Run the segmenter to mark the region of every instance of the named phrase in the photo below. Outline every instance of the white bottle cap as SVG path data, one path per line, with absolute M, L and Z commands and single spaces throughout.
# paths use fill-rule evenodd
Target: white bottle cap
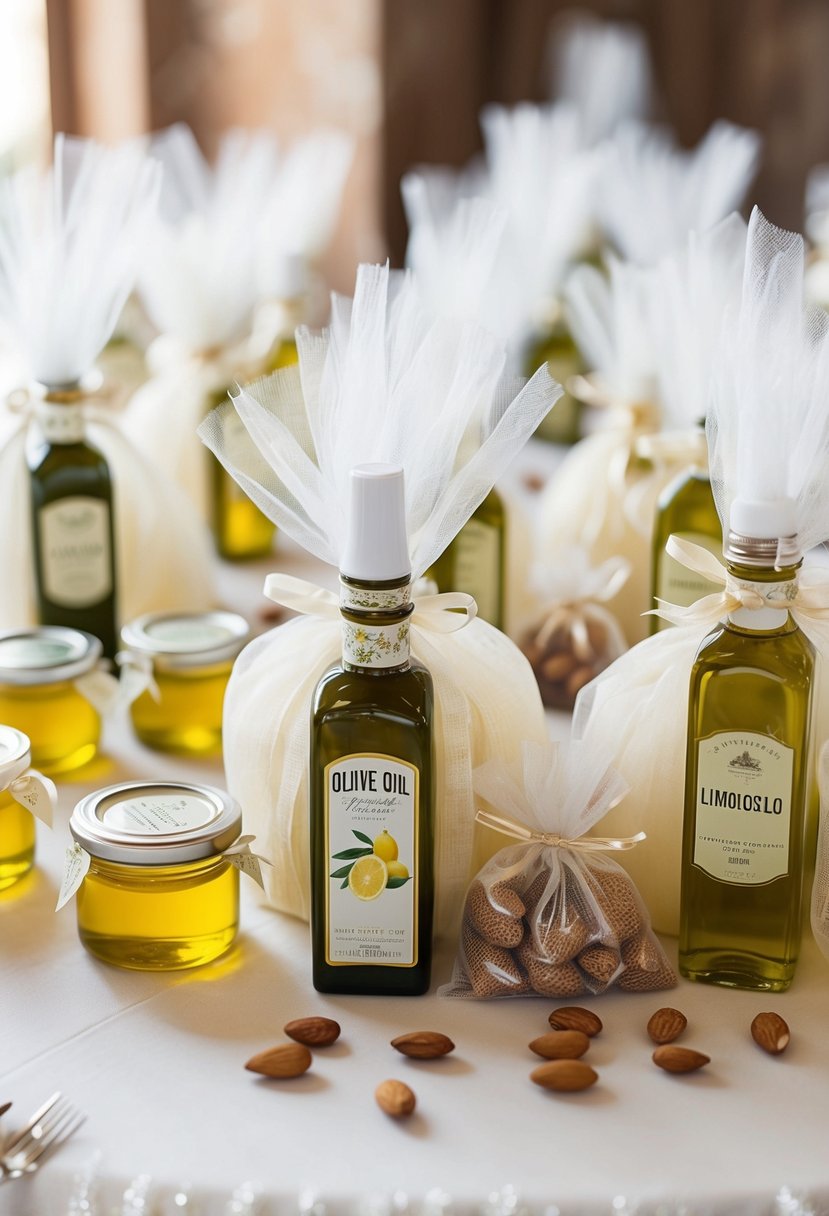
M 350 508 L 345 547 L 340 566 L 342 575 L 357 580 L 378 581 L 409 580 L 411 567 L 408 550 L 404 492 L 404 473 L 402 467 L 390 464 L 374 463 L 357 466 L 351 470 Z
M 785 498 L 764 501 L 738 498 L 731 503 L 729 523 L 731 531 L 746 537 L 760 539 L 773 539 L 793 536 L 797 534 L 797 513 L 795 499 Z

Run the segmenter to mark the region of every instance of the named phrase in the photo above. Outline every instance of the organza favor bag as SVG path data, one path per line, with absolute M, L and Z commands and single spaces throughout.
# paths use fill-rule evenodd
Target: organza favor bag
M 482 824 L 521 841 L 501 850 L 482 867 L 469 888 L 465 901 L 459 951 L 450 983 L 439 991 L 444 996 L 490 998 L 531 994 L 565 998 L 601 994 L 613 985 L 627 992 L 653 991 L 674 986 L 677 978 L 651 929 L 648 914 L 632 881 L 611 858 L 613 852 L 639 847 L 641 836 L 615 840 L 584 835 L 627 791 L 619 774 L 597 762 L 595 752 L 578 743 L 572 746 L 523 742 L 518 763 L 489 760 L 473 777 L 477 798 L 488 805 L 477 814 Z
M 354 301 L 333 297 L 331 329 L 319 335 L 297 330 L 300 364 L 248 387 L 210 416 L 199 432 L 237 482 L 279 528 L 320 559 L 338 568 L 344 542 L 346 488 L 352 466 L 374 461 L 400 464 L 405 469 L 407 526 L 413 579 L 423 574 L 458 531 L 562 391 L 543 369 L 526 386 L 502 382 L 504 353 L 486 330 L 433 317 L 423 306 L 414 276 L 391 274 L 386 266 L 359 268 Z M 229 789 L 242 805 L 247 830 L 257 832 L 275 863 L 268 876 L 270 902 L 282 911 L 307 919 L 310 908 L 308 797 L 309 719 L 313 689 L 323 673 L 342 653 L 338 595 L 300 580 L 276 573 L 267 579 L 266 595 L 301 615 L 250 644 L 237 661 L 225 696 L 224 755 Z M 473 616 L 475 601 L 463 593 L 415 597 L 411 649 L 432 673 L 435 691 L 436 855 L 436 922 L 439 934 L 455 931 L 471 853 L 474 814 L 471 770 L 489 756 L 513 756 L 523 737 L 543 741 L 547 728 L 533 675 L 520 650 L 501 633 Z
M 583 550 L 574 549 L 561 555 L 559 566 L 537 565 L 534 571 L 535 590 L 542 594 L 544 606 L 519 642 L 534 671 L 545 707 L 557 709 L 572 710 L 579 691 L 624 652 L 627 644 L 617 622 L 607 606 L 627 579 L 629 568 L 624 559 L 612 559 L 596 569 L 592 569 Z

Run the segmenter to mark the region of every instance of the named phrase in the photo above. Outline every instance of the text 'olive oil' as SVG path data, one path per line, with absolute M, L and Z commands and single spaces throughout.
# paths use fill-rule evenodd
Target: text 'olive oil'
M 433 691 L 430 673 L 409 656 L 409 628 L 412 605 L 401 468 L 376 464 L 355 467 L 351 481 L 352 501 L 346 550 L 341 565 L 343 660 L 323 675 L 314 695 L 311 728 L 311 855 L 313 982 L 323 992 L 415 995 L 426 991 L 430 981 L 433 892 Z

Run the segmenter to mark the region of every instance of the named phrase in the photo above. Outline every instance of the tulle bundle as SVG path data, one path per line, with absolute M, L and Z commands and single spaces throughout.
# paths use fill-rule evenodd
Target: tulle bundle
M 650 572 L 650 539 L 657 496 L 678 467 L 672 459 L 654 463 L 640 452 L 641 443 L 660 428 L 661 413 L 655 377 L 656 361 L 650 323 L 654 284 L 653 272 L 610 258 L 607 276 L 589 265 L 574 270 L 565 286 L 565 308 L 570 327 L 592 373 L 577 382 L 579 394 L 607 416 L 603 427 L 577 444 L 557 469 L 542 497 L 539 520 L 539 551 L 541 559 L 558 566 L 571 548 L 583 548 L 594 567 L 619 556 L 629 564 L 630 576 L 609 605 L 630 645 L 644 637 L 648 628 L 640 616 L 648 607 Z
M 294 145 L 282 158 L 272 133 L 232 131 L 223 137 L 215 165 L 207 163 L 188 127 L 177 124 L 152 140 L 151 151 L 164 167 L 160 214 L 150 234 L 138 284 L 143 304 L 160 335 L 146 353 L 152 377 L 131 399 L 125 422 L 128 433 L 187 494 L 206 523 L 212 519 L 211 469 L 194 432 L 211 407 L 237 381 L 243 383 L 262 375 L 281 324 L 279 296 L 309 291 L 309 261 L 320 254 L 332 230 L 351 153 L 350 141 L 335 134 L 320 133 Z M 257 312 L 263 301 L 269 306 L 261 317 Z
M 497 852 L 476 875 L 466 895 L 460 946 L 450 983 L 439 990 L 442 996 L 483 999 L 536 994 L 551 998 L 572 998 L 603 993 L 613 986 L 633 993 L 673 987 L 677 978 L 652 931 L 646 911 L 634 885 L 611 856 L 641 846 L 639 835 L 623 840 L 591 837 L 586 834 L 628 792 L 617 772 L 598 761 L 596 752 L 578 743 L 570 745 L 523 743 L 518 761 L 490 760 L 473 774 L 474 786 L 479 802 L 478 821 L 515 842 Z
M 380 461 L 403 465 L 406 477 L 406 506 L 412 572 L 415 579 L 434 562 L 562 391 L 543 369 L 524 387 L 503 381 L 504 353 L 494 338 L 479 327 L 436 319 L 424 309 L 413 277 L 366 265 L 359 268 L 354 301 L 333 297 L 331 329 L 320 335 L 298 330 L 300 364 L 248 387 L 208 417 L 199 434 L 268 518 L 316 557 L 337 567 L 344 542 L 344 504 L 350 469 L 359 462 Z M 237 660 L 225 700 L 224 745 L 228 786 L 242 804 L 248 828 L 266 837 L 274 864 L 269 886 L 270 901 L 280 909 L 305 918 L 309 915 L 308 809 L 308 716 L 313 687 L 340 650 L 339 602 L 332 593 L 274 574 L 266 587 L 271 598 L 304 614 L 252 643 Z M 489 755 L 509 756 L 524 738 L 543 740 L 546 725 L 531 671 L 523 656 L 501 633 L 477 619 L 468 624 L 443 606 L 460 606 L 465 597 L 416 599 L 412 651 L 432 672 L 436 692 L 437 854 L 437 923 L 448 930 L 456 921 L 467 873 L 473 825 L 472 768 Z
M 740 205 L 758 166 L 761 144 L 757 134 L 720 120 L 714 124 L 696 148 L 687 152 L 676 147 L 668 133 L 641 123 L 631 123 L 617 130 L 603 164 L 598 196 L 598 220 L 611 246 L 628 261 L 649 266 L 683 246 L 688 232 L 710 229 Z
M 749 225 L 739 305 L 724 312 L 722 341 L 712 362 L 706 395 L 712 482 L 721 523 L 727 528 L 733 500 L 793 500 L 797 535 L 804 550 L 829 537 L 829 488 L 825 474 L 829 454 L 829 318 L 821 310 L 803 307 L 803 244 L 800 237 L 774 228 L 755 208 Z M 725 570 L 709 552 L 674 544 L 674 556 L 714 583 L 718 591 L 684 610 L 662 605 L 662 614 L 680 627 L 659 633 L 627 653 L 578 696 L 574 732 L 596 748 L 607 749 L 634 792 L 636 828 L 646 831 L 649 840 L 623 861 L 638 885 L 659 931 L 677 933 L 678 924 L 688 691 L 691 668 L 702 637 L 729 613 L 746 606 L 740 586 L 727 582 Z M 796 598 L 788 605 L 790 613 L 824 656 L 829 652 L 829 581 L 824 570 L 806 567 L 799 576 Z M 634 824 L 626 807 L 619 806 L 602 821 L 601 832 L 625 834 Z M 825 737 L 827 717 L 825 706 L 816 704 L 818 737 Z
M 606 22 L 585 11 L 572 10 L 561 14 L 550 26 L 550 55 L 551 95 L 557 100 L 571 103 L 579 111 L 583 141 L 589 146 L 595 146 L 614 133 L 619 125 L 629 120 L 646 120 L 652 107 L 653 82 L 646 37 L 643 30 L 633 23 Z
M 50 388 L 80 384 L 85 391 L 96 358 L 112 333 L 133 283 L 157 202 L 158 170 L 136 143 L 108 150 L 89 141 L 56 137 L 53 169 L 44 175 L 32 167 L 0 182 L 0 321 L 22 376 Z M 123 434 L 117 419 L 105 408 L 108 394 L 90 386 L 84 407 L 90 440 L 105 456 L 113 479 L 119 613 L 125 619 L 150 610 L 204 608 L 212 602 L 209 548 L 203 529 L 176 487 L 166 482 L 153 461 L 145 460 Z M 5 490 L 0 521 L 0 558 L 5 574 L 0 602 L 0 627 L 9 628 L 35 622 L 34 579 L 29 481 L 25 453 L 30 414 L 36 406 L 35 392 L 6 421 L 7 438 L 0 452 L 0 474 Z

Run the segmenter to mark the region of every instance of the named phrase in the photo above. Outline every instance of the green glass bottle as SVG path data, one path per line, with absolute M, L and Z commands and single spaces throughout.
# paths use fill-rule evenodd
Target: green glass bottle
M 564 394 L 539 425 L 536 431 L 536 437 L 545 441 L 565 445 L 572 445 L 581 438 L 582 424 L 582 403 L 567 391 L 567 383 L 570 378 L 584 372 L 584 364 L 577 346 L 563 322 L 559 320 L 531 346 L 525 362 L 525 374 L 530 376 L 546 362 L 550 373 L 565 389 Z
M 227 561 L 241 561 L 267 557 L 272 551 L 276 528 L 211 453 L 206 452 L 204 457 L 210 461 L 212 482 L 212 525 L 217 552 Z M 206 414 L 227 400 L 227 390 L 217 390 L 209 398 Z M 241 431 L 245 426 L 235 413 L 232 421 Z M 267 468 L 263 459 L 263 467 Z
M 473 596 L 477 602 L 478 616 L 500 629 L 504 629 L 506 569 L 506 515 L 503 500 L 494 487 L 427 573 L 427 577 L 433 579 L 440 592 L 461 591 Z
M 433 690 L 430 673 L 409 656 L 410 581 L 405 529 L 402 469 L 387 465 L 364 465 L 352 470 L 352 524 L 341 568 L 343 658 L 322 677 L 315 691 L 311 716 L 310 799 L 313 980 L 316 990 L 333 993 L 417 995 L 426 991 L 430 982 L 434 877 Z
M 40 624 L 73 627 L 100 638 L 104 655 L 112 660 L 118 649 L 113 488 L 109 466 L 103 454 L 88 440 L 83 412 L 84 392 L 78 385 L 48 387 L 35 403 L 35 423 L 27 446 L 38 619 Z
M 663 491 L 658 501 L 654 527 L 651 561 L 651 606 L 655 607 L 657 598 L 681 606 L 689 606 L 699 599 L 718 590 L 715 584 L 685 567 L 666 552 L 667 539 L 673 535 L 701 546 L 717 556 L 722 554 L 722 529 L 715 505 L 710 479 L 706 468 L 696 464 L 681 472 Z M 651 617 L 650 633 L 669 627 L 669 622 L 657 617 Z
M 788 612 L 787 605 L 795 591 L 800 556 L 794 536 L 786 536 L 779 560 L 777 540 L 748 538 L 743 527 L 740 534 L 730 531 L 725 553 L 731 579 L 760 593 L 772 606 L 739 609 L 704 639 L 697 654 L 690 681 L 682 865 L 679 964 L 683 976 L 726 986 L 783 992 L 791 982 L 799 952 L 811 703 L 815 652 Z M 786 563 L 775 570 L 775 560 Z

